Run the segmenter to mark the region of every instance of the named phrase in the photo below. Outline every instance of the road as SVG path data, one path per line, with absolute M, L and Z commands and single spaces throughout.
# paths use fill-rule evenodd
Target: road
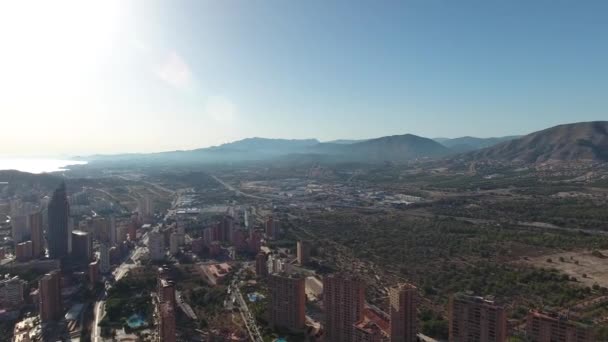
M 261 334 L 255 319 L 251 313 L 248 307 L 246 302 L 243 297 L 238 284 L 240 280 L 240 276 L 245 266 L 236 273 L 234 278 L 231 283 L 229 288 L 232 293 L 233 297 L 238 301 L 238 305 L 239 311 L 244 322 L 247 330 L 249 334 L 251 340 L 255 342 L 263 342 L 263 338 Z
M 101 296 L 94 306 L 94 317 L 92 333 L 92 342 L 102 342 L 106 340 L 101 336 L 101 330 L 99 327 L 99 323 L 103 318 L 105 314 L 105 300 L 106 300 L 105 296 Z M 113 272 L 114 278 L 116 282 L 126 275 L 130 269 L 136 266 L 140 255 L 144 252 L 145 248 L 140 246 L 135 249 L 125 260 L 122 264 L 117 267 Z M 133 262 L 129 262 L 130 259 Z
M 230 191 L 232 191 L 236 194 L 241 196 L 248 197 L 256 199 L 265 200 L 270 200 L 269 198 L 253 195 L 246 193 L 243 192 L 226 183 L 215 175 L 211 175 L 212 179 L 213 178 L 227 189 Z
M 105 297 L 101 300 L 96 302 L 94 308 L 94 318 L 92 336 L 92 342 L 101 342 L 105 340 L 101 336 L 101 330 L 99 326 L 100 321 L 103 319 L 105 311 Z

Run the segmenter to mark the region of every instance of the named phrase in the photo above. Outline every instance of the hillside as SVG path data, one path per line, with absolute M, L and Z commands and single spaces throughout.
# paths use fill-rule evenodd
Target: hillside
M 467 152 L 481 149 L 493 146 L 498 144 L 502 142 L 509 141 L 520 137 L 518 136 L 492 137 L 490 138 L 481 138 L 466 136 L 452 139 L 446 138 L 439 138 L 433 139 L 436 141 L 447 147 L 456 153 Z
M 431 139 L 425 138 L 410 134 L 389 136 L 369 140 L 344 146 L 343 152 L 346 156 L 359 161 L 373 162 L 394 161 L 403 161 L 420 158 L 435 157 L 441 157 L 449 154 L 450 150 Z
M 530 163 L 537 163 L 551 161 L 608 161 L 608 121 L 597 121 L 595 122 L 585 122 L 561 125 L 553 127 L 527 135 L 517 139 L 501 143 L 495 146 L 466 154 L 464 158 L 479 160 L 487 159 L 513 161 L 520 161 Z

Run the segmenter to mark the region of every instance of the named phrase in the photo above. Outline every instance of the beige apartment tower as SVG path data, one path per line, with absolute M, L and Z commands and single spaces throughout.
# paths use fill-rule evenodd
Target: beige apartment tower
M 390 319 L 391 342 L 413 342 L 417 341 L 417 303 L 418 301 L 417 288 L 410 284 L 404 283 L 390 289 L 389 293 L 390 307 Z

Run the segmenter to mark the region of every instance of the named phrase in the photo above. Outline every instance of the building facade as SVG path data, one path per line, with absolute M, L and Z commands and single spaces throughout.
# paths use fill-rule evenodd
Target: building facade
M 62 182 L 58 189 L 54 192 L 48 206 L 48 228 L 47 237 L 49 254 L 50 258 L 63 258 L 67 256 L 69 252 L 68 241 L 69 239 L 68 228 L 69 206 L 65 183 Z
M 43 220 L 43 216 L 41 212 L 36 212 L 29 215 L 29 223 L 31 231 L 32 253 L 34 258 L 38 258 L 44 255 L 45 249 L 44 243 Z
M 390 289 L 389 293 L 390 307 L 390 320 L 391 342 L 417 342 L 417 303 L 418 301 L 417 288 L 410 284 L 401 284 Z
M 365 283 L 360 279 L 351 275 L 341 274 L 327 275 L 323 279 L 324 290 L 323 301 L 326 316 L 325 320 L 326 338 L 327 341 L 338 341 L 349 342 L 354 341 L 354 328 L 355 324 L 361 321 L 363 317 Z
M 298 264 L 302 266 L 307 264 L 309 263 L 310 255 L 311 245 L 310 241 L 306 241 L 305 240 L 301 241 L 297 241 L 297 260 Z
M 92 240 L 91 235 L 87 232 L 76 230 L 71 233 L 72 239 L 72 259 L 77 262 L 82 263 L 89 263 L 92 258 L 93 254 Z
M 61 319 L 63 313 L 63 309 L 61 293 L 61 275 L 59 271 L 55 270 L 43 276 L 39 282 L 39 307 L 41 320 L 44 322 L 57 320 Z
M 259 252 L 256 256 L 256 275 L 259 277 L 264 277 L 268 276 L 268 266 L 267 261 L 268 261 L 266 253 L 262 252 Z
M 271 327 L 279 327 L 294 331 L 302 331 L 305 327 L 305 306 L 306 302 L 305 287 L 305 278 L 299 275 L 273 274 L 268 278 L 269 290 L 269 298 L 268 311 L 269 323 Z
M 461 294 L 455 294 L 450 298 L 448 311 L 449 319 L 449 342 L 467 342 L 471 341 L 496 342 L 502 342 L 506 341 L 507 330 L 506 321 L 506 315 L 503 307 L 496 304 L 494 301 L 480 297 Z
M 536 311 L 531 311 L 528 315 L 526 321 L 526 334 L 529 340 L 533 342 L 589 342 L 596 341 L 592 327 L 588 325 L 583 324 L 570 320 L 566 316 Z

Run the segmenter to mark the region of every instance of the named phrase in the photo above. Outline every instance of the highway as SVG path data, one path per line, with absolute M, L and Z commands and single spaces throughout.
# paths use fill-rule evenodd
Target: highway
M 212 179 L 213 178 L 227 189 L 233 192 L 237 195 L 253 198 L 263 200 L 270 200 L 269 198 L 253 195 L 246 193 L 243 192 L 235 188 L 229 184 L 225 182 L 216 176 L 215 175 L 211 175 Z

